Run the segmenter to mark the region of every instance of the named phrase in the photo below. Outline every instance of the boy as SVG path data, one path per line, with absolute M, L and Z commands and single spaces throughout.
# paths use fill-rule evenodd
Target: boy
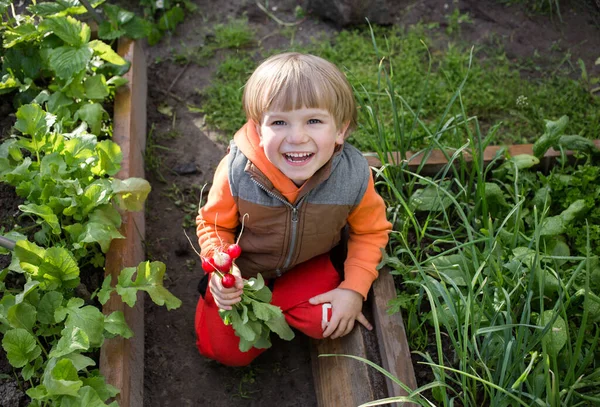
M 359 150 L 343 142 L 356 122 L 356 107 L 351 87 L 342 73 L 331 63 L 313 55 L 285 53 L 270 57 L 257 68 L 246 83 L 243 98 L 243 105 L 248 121 L 235 135 L 227 155 L 219 164 L 205 205 L 199 211 L 197 233 L 203 256 L 210 257 L 215 246 L 235 242 L 244 215 L 244 228 L 239 243 L 243 251 L 234 268 L 236 283 L 233 288 L 224 288 L 219 277 L 212 273 L 205 297 L 198 301 L 195 321 L 198 347 L 201 354 L 231 366 L 247 365 L 264 350 L 254 348 L 242 353 L 238 348 L 239 339 L 230 326 L 225 326 L 218 315 L 218 308 L 229 309 L 240 300 L 243 287 L 242 277 L 249 278 L 259 273 L 270 282 L 273 294 L 272 303 L 280 307 L 291 326 L 314 338 L 337 338 L 350 333 L 356 320 L 368 329 L 373 328 L 361 312 L 363 301 L 377 275 L 376 267 L 381 257 L 381 249 L 386 246 L 391 225 L 386 218 L 385 204 L 375 190 L 369 166 Z M 348 254 L 344 264 L 343 282 L 329 259 L 329 251 L 340 242 L 341 232 L 347 224 L 349 228 Z M 324 322 L 322 316 L 327 307 L 331 309 L 329 320 Z

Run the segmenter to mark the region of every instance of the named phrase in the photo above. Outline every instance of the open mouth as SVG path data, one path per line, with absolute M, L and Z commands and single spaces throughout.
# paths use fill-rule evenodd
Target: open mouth
M 291 162 L 292 163 L 301 163 L 310 160 L 314 154 L 315 153 L 285 153 L 283 155 L 287 161 Z

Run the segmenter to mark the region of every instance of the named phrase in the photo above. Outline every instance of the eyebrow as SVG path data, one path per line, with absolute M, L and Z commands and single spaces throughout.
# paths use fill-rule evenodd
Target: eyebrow
M 264 117 L 274 117 L 285 116 L 291 113 L 293 111 L 280 111 L 276 112 L 265 112 L 263 116 Z M 316 117 L 314 116 L 325 117 L 331 115 L 326 111 L 312 111 L 314 112 L 309 112 L 304 115 L 305 116 Z

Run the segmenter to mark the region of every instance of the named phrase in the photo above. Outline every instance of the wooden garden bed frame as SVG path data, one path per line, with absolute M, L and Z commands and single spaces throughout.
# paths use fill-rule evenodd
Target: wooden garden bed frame
M 114 103 L 113 140 L 120 145 L 123 155 L 121 169 L 115 177 L 122 179 L 133 177 L 144 178 L 144 162 L 143 155 L 146 137 L 146 112 L 147 90 L 146 61 L 141 43 L 121 38 L 118 45 L 118 53 L 132 64 L 125 77 L 129 82 L 117 90 Z M 102 309 L 105 314 L 117 311 L 122 311 L 129 326 L 135 335 L 129 340 L 120 337 L 106 340 L 101 349 L 100 358 L 100 371 L 105 376 L 108 383 L 116 387 L 120 392 L 116 399 L 121 407 L 143 407 L 144 357 L 144 293 L 139 292 L 136 305 L 132 308 L 123 303 L 114 292 Z M 146 258 L 143 244 L 145 237 L 145 222 L 144 211 L 132 213 L 128 212 L 122 214 L 122 225 L 120 231 L 126 239 L 114 239 L 106 256 L 105 275 L 111 275 L 114 285 L 122 269 L 128 267 L 135 267 Z

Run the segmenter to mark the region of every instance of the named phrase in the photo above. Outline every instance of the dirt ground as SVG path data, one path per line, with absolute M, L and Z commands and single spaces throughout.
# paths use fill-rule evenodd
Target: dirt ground
M 161 176 L 148 172 L 153 188 L 147 207 L 147 244 L 149 257 L 167 263 L 169 289 L 184 302 L 179 310 L 169 312 L 152 304 L 146 306 L 146 334 L 145 407 L 191 406 L 316 406 L 312 380 L 308 340 L 299 335 L 292 343 L 279 341 L 248 368 L 238 369 L 223 367 L 200 356 L 195 347 L 194 326 L 194 312 L 198 296 L 196 287 L 202 272 L 196 256 L 185 236 L 182 224 L 193 217 L 199 198 L 199 187 L 211 181 L 213 170 L 224 154 L 226 146 L 216 133 L 204 128 L 201 114 L 190 113 L 183 102 L 202 105 L 197 91 L 208 85 L 220 59 L 219 54 L 202 68 L 193 64 L 182 66 L 168 61 L 169 54 L 180 48 L 201 45 L 215 23 L 225 22 L 228 16 L 239 17 L 246 13 L 259 38 L 267 37 L 262 46 L 284 48 L 290 40 L 279 33 L 281 27 L 258 8 L 255 3 L 238 0 L 223 2 L 205 0 L 196 2 L 199 13 L 188 15 L 173 37 L 146 49 L 149 73 L 148 126 L 152 128 L 152 143 L 160 145 Z M 514 58 L 532 56 L 536 49 L 551 61 L 564 56 L 565 49 L 569 49 L 575 58 L 583 58 L 592 76 L 600 73 L 598 67 L 592 68 L 600 47 L 600 32 L 598 21 L 594 22 L 591 6 L 562 7 L 563 24 L 546 16 L 534 15 L 517 6 L 506 7 L 491 0 L 460 0 L 458 6 L 463 14 L 469 12 L 474 23 L 463 26 L 462 37 L 473 44 L 492 44 L 492 38 L 501 38 L 508 56 Z M 398 16 L 397 24 L 407 25 L 422 21 L 440 23 L 440 30 L 444 30 L 451 0 L 399 1 L 406 6 Z M 308 41 L 313 35 L 330 35 L 338 30 L 335 25 L 308 17 L 299 27 L 295 41 Z M 293 9 L 298 3 L 290 0 L 272 1 L 268 3 L 276 16 L 285 21 L 294 21 Z M 165 102 L 173 107 L 174 116 L 168 116 L 157 111 Z M 427 372 L 416 366 L 417 379 L 421 382 L 428 379 Z M 194 227 L 188 224 L 185 229 L 194 242 Z M 553 43 L 561 43 L 562 51 L 551 47 Z M 176 98 L 167 96 L 168 89 Z

